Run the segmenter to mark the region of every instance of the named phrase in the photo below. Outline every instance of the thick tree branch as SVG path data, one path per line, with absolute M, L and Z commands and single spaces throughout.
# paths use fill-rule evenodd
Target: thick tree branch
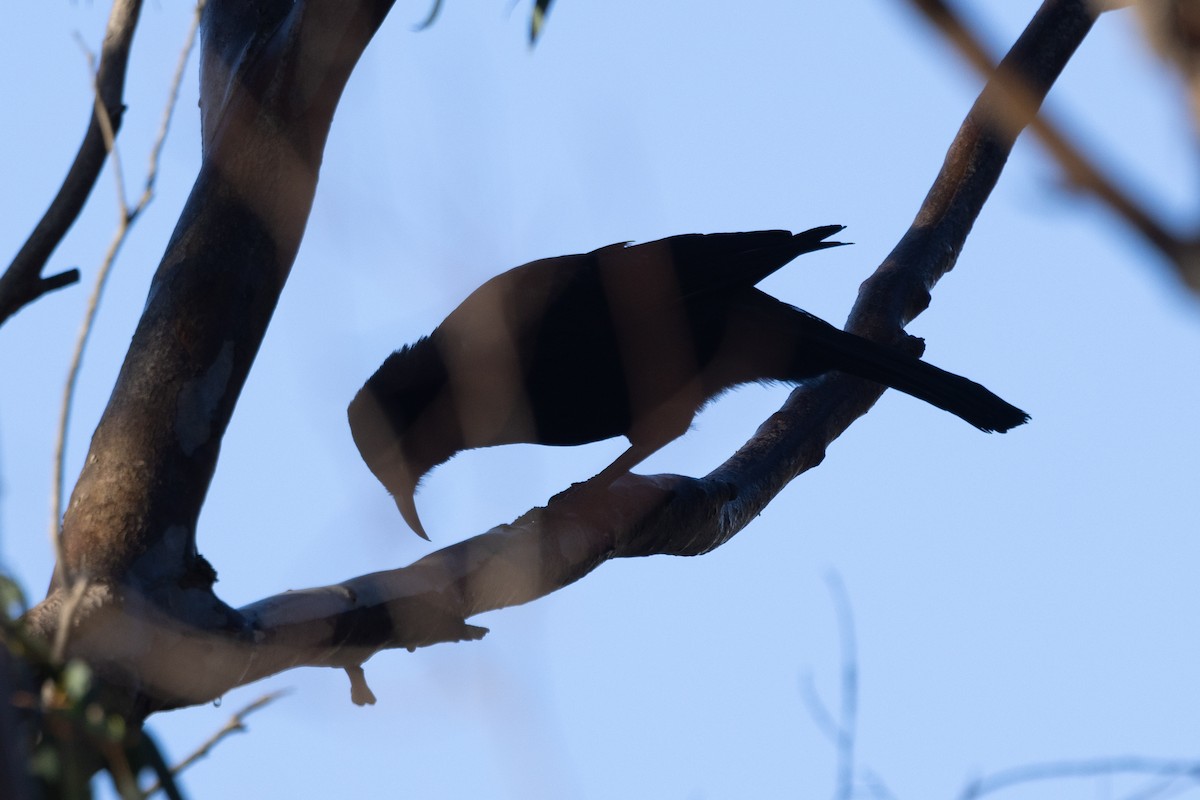
M 119 129 L 124 111 L 123 96 L 126 70 L 133 37 L 141 10 L 141 0 L 114 0 L 108 21 L 96 77 L 96 99 L 86 134 L 74 161 L 58 193 L 30 236 L 0 279 L 0 325 L 21 308 L 46 293 L 71 284 L 79 280 L 79 270 L 73 269 L 48 277 L 42 277 L 42 272 L 51 255 L 79 215 L 101 171 L 109 149 L 105 134 L 105 126 L 114 134 Z
M 1071 761 L 1067 760 L 1025 765 L 994 773 L 969 782 L 960 793 L 959 800 L 971 800 L 1026 784 L 1045 781 L 1058 781 L 1070 778 L 1110 777 L 1121 774 L 1130 774 L 1189 780 L 1193 783 L 1200 782 L 1200 762 L 1184 759 L 1169 759 L 1126 756 Z M 1160 793 L 1156 791 L 1148 794 L 1138 794 L 1139 797 L 1150 797 Z
M 89 585 L 74 625 L 83 633 L 67 650 L 85 655 L 119 685 L 145 686 L 140 664 L 141 628 L 183 620 L 187 630 L 211 630 L 240 639 L 255 633 L 211 592 L 214 571 L 197 553 L 194 527 L 218 458 L 219 444 L 294 259 L 311 207 L 322 153 L 335 107 L 352 69 L 390 8 L 388 0 L 259 0 L 211 0 L 204 10 L 201 85 L 203 159 L 200 172 L 150 289 L 149 298 L 65 514 L 63 533 L 66 578 L 85 578 Z M 48 635 L 56 624 L 43 615 L 63 600 L 58 590 L 28 617 L 34 631 Z M 160 705 L 152 696 L 144 699 L 147 707 Z M 161 696 L 175 696 L 164 686 Z

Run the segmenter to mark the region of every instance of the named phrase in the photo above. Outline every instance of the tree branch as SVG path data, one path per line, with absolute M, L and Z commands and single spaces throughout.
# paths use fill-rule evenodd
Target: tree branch
M 96 80 L 95 107 L 89 111 L 90 121 L 83 141 L 72 165 L 57 195 L 12 262 L 0 278 L 0 326 L 20 309 L 46 293 L 72 284 L 79 279 L 79 270 L 73 269 L 44 278 L 42 272 L 51 255 L 79 215 L 96 182 L 109 150 L 105 134 L 106 127 L 114 134 L 119 130 L 124 111 L 123 93 L 130 50 L 141 9 L 141 0 L 114 0 L 107 25 Z
M 199 175 L 151 287 L 148 301 L 66 512 L 63 528 L 67 571 L 114 583 L 207 586 L 212 572 L 195 553 L 195 523 L 214 469 L 222 436 L 296 254 L 311 205 L 321 156 L 336 102 L 355 62 L 382 19 L 378 3 L 274 0 L 251 5 L 233 0 L 212 0 L 204 11 L 201 102 L 204 119 L 204 157 Z
M 485 632 L 464 620 L 484 611 L 525 603 L 568 585 L 611 558 L 701 554 L 720 546 L 748 524 L 791 479 L 822 461 L 826 447 L 882 395 L 880 385 L 838 374 L 802 385 L 732 458 L 701 480 L 674 475 L 625 476 L 606 488 L 575 486 L 516 521 L 428 555 L 406 568 L 361 576 L 333 586 L 275 595 L 234 612 L 212 594 L 213 573 L 195 550 L 195 521 L 216 461 L 218 445 L 298 245 L 333 107 L 352 66 L 389 4 L 313 2 L 248 10 L 233 0 L 211 0 L 206 15 L 202 92 L 205 159 L 195 188 L 152 287 L 150 299 L 68 511 L 65 527 L 69 570 L 91 576 L 70 647 L 137 692 L 141 712 L 210 700 L 232 688 L 299 665 L 355 668 L 379 650 L 477 638 Z M 990 80 L 950 146 L 945 163 L 907 234 L 860 291 L 847 328 L 918 353 L 922 345 L 901 329 L 928 305 L 930 288 L 950 269 L 1004 165 L 1023 120 L 1007 115 L 1006 79 Z M 1000 74 L 1016 74 L 1039 103 L 1095 20 L 1087 0 L 1047 0 L 999 67 Z M 63 592 L 55 592 L 30 614 L 31 628 L 51 631 Z
M 1148 209 L 1101 169 L 1064 131 L 1062 126 L 1043 113 L 1031 119 L 1030 128 L 1062 170 L 1067 184 L 1076 191 L 1091 194 L 1139 234 L 1165 258 L 1185 285 L 1193 292 L 1200 293 L 1200 239 L 1195 234 L 1179 235 L 1169 230 Z M 986 75 L 994 74 L 994 62 L 979 38 L 966 24 L 958 13 L 943 0 L 908 0 L 912 5 L 930 20 L 976 70 Z M 1004 90 L 1008 100 L 1002 112 L 1013 117 L 1009 124 L 1022 124 L 1020 120 L 1029 118 L 1040 102 L 1016 76 Z M 1101 7 L 1107 11 L 1115 9 L 1112 4 Z
M 1067 760 L 1025 765 L 998 772 L 969 782 L 960 793 L 960 800 L 972 800 L 1020 785 L 1042 781 L 1092 777 L 1111 776 L 1123 773 L 1178 778 L 1189 778 L 1193 782 L 1200 782 L 1200 762 L 1194 760 L 1149 758 L 1132 756 L 1071 761 Z

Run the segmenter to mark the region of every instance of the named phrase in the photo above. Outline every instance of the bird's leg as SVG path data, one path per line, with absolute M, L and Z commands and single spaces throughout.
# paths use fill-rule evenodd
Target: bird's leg
M 603 489 L 608 487 L 616 480 L 626 474 L 660 447 L 655 446 L 649 447 L 642 445 L 632 444 L 619 457 L 594 477 L 585 482 L 586 486 L 597 489 Z

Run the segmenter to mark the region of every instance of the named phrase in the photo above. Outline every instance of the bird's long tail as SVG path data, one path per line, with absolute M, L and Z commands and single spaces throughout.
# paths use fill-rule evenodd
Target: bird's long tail
M 1028 421 L 1029 415 L 1004 400 L 983 386 L 964 377 L 946 371 L 897 350 L 840 330 L 814 317 L 804 314 L 817 324 L 810 325 L 806 336 L 829 361 L 833 368 L 886 385 L 952 413 L 978 428 L 988 432 L 1005 432 Z

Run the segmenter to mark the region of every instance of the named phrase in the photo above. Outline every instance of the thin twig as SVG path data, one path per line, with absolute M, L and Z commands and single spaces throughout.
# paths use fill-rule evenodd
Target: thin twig
M 144 189 L 136 205 L 130 208 L 127 204 L 118 152 L 97 85 L 96 98 L 96 113 L 113 161 L 120 213 L 117 229 L 101 263 L 76 343 L 64 388 L 54 455 L 54 473 L 52 481 L 52 509 L 51 534 L 56 553 L 55 580 L 58 585 L 67 586 L 65 548 L 60 534 L 65 488 L 65 456 L 71 409 L 82 361 L 102 296 L 114 262 L 135 221 L 154 199 L 153 189 L 158 173 L 159 158 L 167 136 L 188 59 L 193 49 L 200 19 L 205 0 L 199 0 L 172 79 L 159 133 L 151 149 Z M 94 57 L 88 52 L 89 68 L 94 64 Z
M 857 730 L 858 696 L 858 665 L 856 635 L 852 607 L 843 581 L 837 571 L 831 570 L 825 576 L 838 624 L 841 655 L 840 682 L 840 706 L 839 719 L 835 720 L 817 692 L 811 673 L 806 674 L 802 684 L 805 703 L 812 719 L 837 749 L 837 782 L 834 794 L 835 800 L 849 800 L 854 796 L 856 783 L 855 750 Z M 878 775 L 864 767 L 861 771 L 862 779 L 876 796 L 891 795 Z
M 834 796 L 840 800 L 850 800 L 854 792 L 855 752 L 857 729 L 858 689 L 858 668 L 855 626 L 851 604 L 844 584 L 837 570 L 830 570 L 826 575 L 826 581 L 837 617 L 841 650 L 841 679 L 840 684 L 841 706 L 837 740 L 838 760 L 838 791 Z
M 52 663 L 58 664 L 62 663 L 75 614 L 89 587 L 89 581 L 84 577 L 73 581 L 70 585 L 61 609 L 59 624 L 55 631 L 52 653 Z
M 143 209 L 151 202 L 158 175 L 160 158 L 178 102 L 179 94 L 187 64 L 194 46 L 206 0 L 197 0 L 192 23 L 188 31 L 176 65 L 170 86 L 168 99 L 164 109 L 158 133 L 150 152 L 147 174 L 143 192 L 136 206 L 138 210 Z
M 972 800 L 1021 785 L 1041 781 L 1133 774 L 1181 778 L 1187 778 L 1200 783 L 1200 761 L 1192 760 L 1147 758 L 1130 756 L 1125 757 L 1102 758 L 1074 761 L 1061 761 L 1027 765 L 1005 770 L 973 780 L 966 785 L 960 794 L 961 800 Z
M 840 732 L 836 721 L 816 689 L 814 674 L 809 669 L 801 680 L 801 688 L 804 702 L 810 717 L 819 729 L 835 746 L 839 740 Z
M 860 774 L 863 782 L 871 797 L 877 798 L 880 800 L 898 800 L 897 796 L 890 789 L 880 775 L 870 768 L 863 768 Z
M 1181 794 L 1190 790 L 1193 786 L 1181 785 L 1179 776 L 1174 775 L 1155 778 L 1139 789 L 1125 796 L 1123 800 L 1158 800 L 1165 797 Z
M 261 696 L 235 713 L 222 728 L 218 730 L 192 753 L 171 769 L 171 775 L 177 776 L 203 758 L 207 757 L 218 744 L 232 734 L 247 731 L 245 720 L 249 715 L 263 708 L 287 694 L 288 690 L 280 690 Z M 157 782 L 144 791 L 144 795 L 148 798 L 162 789 L 161 782 Z
M 110 116 L 110 111 L 106 107 L 100 91 L 99 79 L 96 70 L 96 58 L 80 34 L 75 31 L 75 40 L 85 57 L 92 83 L 95 119 L 100 128 L 105 150 L 112 162 L 119 214 L 124 221 L 128 221 L 129 213 L 119 152 L 116 146 L 116 134 Z

